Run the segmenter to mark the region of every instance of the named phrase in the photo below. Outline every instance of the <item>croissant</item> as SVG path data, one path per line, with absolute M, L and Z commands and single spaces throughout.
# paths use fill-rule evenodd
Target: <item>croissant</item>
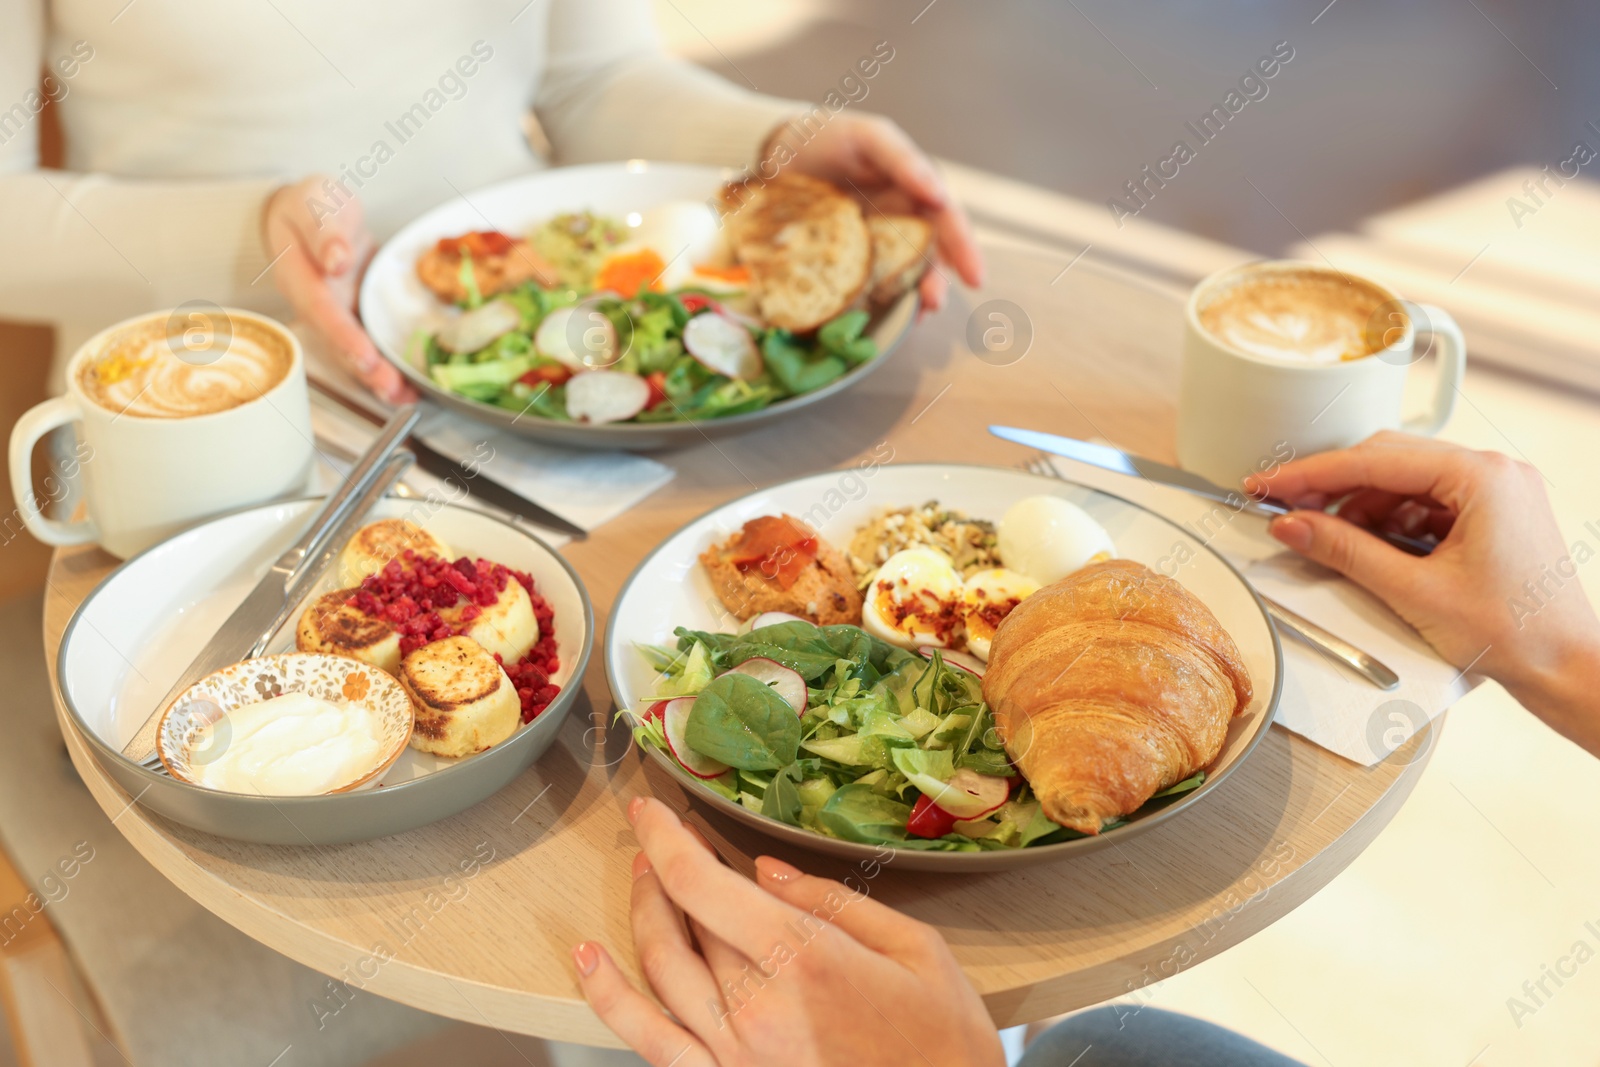
M 1087 834 L 1098 834 L 1104 822 L 1134 812 L 1157 792 L 1191 776 L 1217 758 L 1231 719 L 1249 705 L 1253 687 L 1236 645 L 1209 610 L 1181 585 L 1131 560 L 1110 560 L 1083 568 L 1023 600 L 1001 623 L 994 638 L 982 687 L 1009 755 L 1023 772 L 1050 820 Z

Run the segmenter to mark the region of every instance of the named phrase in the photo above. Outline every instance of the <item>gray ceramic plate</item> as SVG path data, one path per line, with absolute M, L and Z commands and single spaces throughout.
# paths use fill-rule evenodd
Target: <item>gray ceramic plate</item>
M 420 392 L 446 407 L 499 428 L 537 440 L 578 448 L 649 450 L 681 446 L 754 428 L 803 410 L 855 385 L 889 358 L 915 320 L 920 303 L 914 291 L 876 315 L 867 330 L 877 343 L 880 355 L 823 388 L 747 414 L 688 423 L 590 425 L 545 419 L 470 400 L 439 388 L 421 368 L 417 332 L 434 329 L 446 319 L 446 311 L 416 277 L 414 266 L 419 256 L 441 238 L 492 227 L 512 235 L 524 233 L 558 213 L 587 209 L 619 219 L 664 204 L 687 201 L 705 203 L 733 173 L 709 166 L 631 161 L 552 169 L 501 182 L 438 206 L 405 227 L 381 247 L 365 274 L 360 293 L 360 310 L 364 325 L 378 347 Z
M 369 839 L 408 830 L 462 811 L 510 783 L 551 745 L 578 691 L 593 645 L 593 611 L 580 579 L 565 559 L 531 533 L 498 518 L 466 508 L 390 498 L 374 509 L 373 517 L 405 516 L 426 527 L 457 552 L 483 557 L 529 573 L 553 610 L 561 667 L 555 678 L 563 693 L 548 708 L 504 742 L 476 756 L 454 761 L 408 749 L 376 785 L 352 792 L 312 797 L 264 797 L 217 792 L 148 771 L 121 757 L 120 750 L 192 658 L 297 535 L 317 501 L 309 499 L 264 505 L 234 512 L 185 531 L 127 561 L 90 594 L 69 622 L 59 653 L 58 674 L 64 705 L 103 766 L 139 804 L 188 826 L 230 838 L 276 844 L 330 844 Z M 267 651 L 292 649 L 292 622 Z
M 741 497 L 691 522 L 670 537 L 637 567 L 615 603 L 604 645 L 608 680 L 618 707 L 639 707 L 651 691 L 654 673 L 636 649 L 636 643 L 671 644 L 675 626 L 712 631 L 736 629 L 736 621 L 726 616 L 697 556 L 710 545 L 727 539 L 750 518 L 787 512 L 806 519 L 831 543 L 841 546 L 878 511 L 935 501 L 995 521 L 1017 500 L 1032 495 L 1058 495 L 1083 507 L 1109 531 L 1121 556 L 1171 573 L 1174 561 L 1189 554 L 1173 576 L 1209 606 L 1237 643 L 1254 683 L 1255 697 L 1243 715 L 1236 717 L 1205 784 L 1102 835 L 1033 848 L 964 853 L 897 851 L 895 865 L 924 870 L 962 872 L 1008 869 L 1066 858 L 1101 848 L 1192 811 L 1190 818 L 1205 819 L 1209 795 L 1242 763 L 1269 729 L 1281 691 L 1282 656 L 1278 638 L 1255 591 L 1223 558 L 1178 525 L 1130 501 L 1083 486 L 1012 470 L 963 465 L 887 465 L 827 472 L 788 482 Z M 794 845 L 857 861 L 878 855 L 878 846 L 847 842 L 792 827 L 731 802 L 686 772 L 668 755 L 652 748 L 648 755 L 675 775 L 689 794 L 719 812 Z

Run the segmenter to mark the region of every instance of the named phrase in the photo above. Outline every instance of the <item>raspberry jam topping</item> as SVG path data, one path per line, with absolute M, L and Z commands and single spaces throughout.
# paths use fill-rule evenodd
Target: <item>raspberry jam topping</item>
M 469 624 L 496 602 L 510 580 L 516 580 L 528 594 L 541 636 L 525 656 L 508 665 L 495 655 L 515 687 L 520 700 L 522 722 L 530 722 L 552 702 L 561 690 L 550 679 L 559 669 L 559 657 L 553 630 L 553 609 L 535 589 L 531 575 L 488 560 L 462 557 L 453 562 L 405 550 L 401 558 L 390 559 L 381 571 L 366 578 L 346 603 L 368 616 L 382 620 L 399 631 L 402 656 L 430 643 L 466 633 Z

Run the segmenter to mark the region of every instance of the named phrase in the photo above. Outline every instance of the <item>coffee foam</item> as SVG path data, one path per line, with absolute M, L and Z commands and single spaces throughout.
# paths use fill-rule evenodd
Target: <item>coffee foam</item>
M 1387 346 L 1385 328 L 1393 324 L 1375 319 L 1390 298 L 1381 290 L 1360 280 L 1309 269 L 1301 271 L 1270 271 L 1248 272 L 1209 298 L 1198 313 L 1203 328 L 1224 345 L 1252 355 L 1301 362 L 1330 363 L 1363 358 Z
M 115 413 L 154 418 L 185 418 L 225 411 L 256 399 L 285 380 L 294 360 L 290 343 L 278 332 L 249 319 L 232 319 L 226 350 L 219 355 L 202 351 L 181 359 L 182 343 L 169 344 L 168 321 L 154 318 L 125 327 L 104 341 L 100 353 L 83 361 L 76 378 L 83 393 L 99 405 Z

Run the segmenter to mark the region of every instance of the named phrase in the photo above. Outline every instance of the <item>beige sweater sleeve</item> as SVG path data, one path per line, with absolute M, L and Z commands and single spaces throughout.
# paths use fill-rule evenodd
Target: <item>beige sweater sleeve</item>
M 548 66 L 535 101 L 535 111 L 553 148 L 558 165 L 635 157 L 741 167 L 755 163 L 760 146 L 779 123 L 809 109 L 808 104 L 768 96 L 734 84 L 664 53 L 648 0 L 550 0 Z
M 198 298 L 224 304 L 271 308 L 278 302 L 270 278 L 257 278 L 267 265 L 259 237 L 260 207 L 276 180 L 202 181 L 130 181 L 38 168 L 39 113 L 47 97 L 71 93 L 74 65 L 92 61 L 92 42 L 78 42 L 59 55 L 45 55 L 44 0 L 0 0 L 0 98 L 0 318 L 43 322 L 91 318 L 106 321 Z

